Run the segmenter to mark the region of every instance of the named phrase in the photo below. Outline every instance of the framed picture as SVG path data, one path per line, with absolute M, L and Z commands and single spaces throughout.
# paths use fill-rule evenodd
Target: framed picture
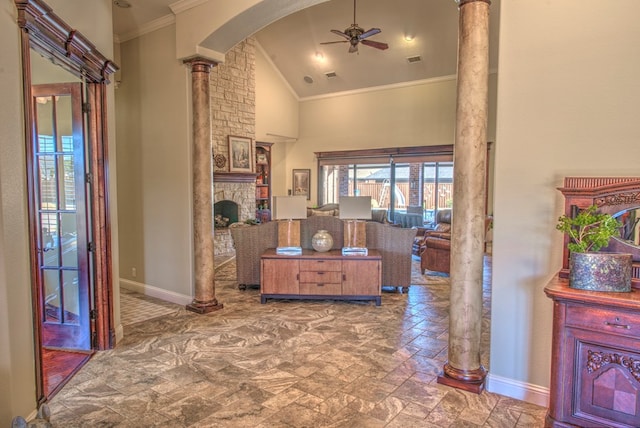
M 267 154 L 265 153 L 257 153 L 256 156 L 256 163 L 265 165 L 268 164 Z
M 292 180 L 293 196 L 306 196 L 307 200 L 311 199 L 310 198 L 310 169 L 293 169 Z
M 229 172 L 253 172 L 253 167 L 252 142 L 251 138 L 235 136 L 228 136 L 229 150 Z

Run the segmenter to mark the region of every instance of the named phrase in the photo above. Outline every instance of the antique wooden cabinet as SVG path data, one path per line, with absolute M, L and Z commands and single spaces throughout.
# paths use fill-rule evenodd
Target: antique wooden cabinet
M 565 198 L 565 214 L 571 216 L 592 205 L 596 205 L 599 212 L 611 214 L 622 222 L 621 236 L 614 238 L 604 251 L 631 253 L 634 261 L 632 271 L 632 290 L 626 293 L 586 291 L 571 288 L 568 281 L 569 265 L 568 237 L 566 235 L 562 270 L 545 288 L 545 293 L 554 301 L 550 402 L 546 425 L 550 427 L 640 427 L 640 177 L 566 177 L 560 190 Z
M 550 403 L 546 423 L 547 427 L 640 427 L 640 291 L 633 289 L 628 293 L 594 292 L 569 288 L 568 280 L 556 277 L 545 287 L 545 292 L 554 302 Z
M 326 298 L 344 300 L 374 300 L 377 306 L 381 304 L 381 254 L 376 250 L 369 250 L 368 256 L 342 256 L 340 249 L 322 253 L 304 249 L 302 255 L 296 256 L 280 255 L 276 254 L 275 249 L 269 249 L 261 256 L 261 302 L 265 303 L 270 298 L 303 299 L 322 299 Z
M 256 158 L 256 217 L 260 223 L 266 222 L 271 220 L 271 209 L 270 205 L 271 197 L 271 147 L 273 143 L 261 142 L 255 142 Z

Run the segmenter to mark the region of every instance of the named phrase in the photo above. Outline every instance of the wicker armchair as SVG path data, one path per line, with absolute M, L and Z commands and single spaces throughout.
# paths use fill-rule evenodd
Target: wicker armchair
M 268 222 L 253 226 L 243 226 L 231 227 L 231 233 L 236 251 L 236 268 L 238 285 L 239 289 L 244 290 L 248 285 L 260 285 L 260 258 L 266 249 L 277 247 L 277 222 Z
M 411 254 L 413 241 L 417 231 L 413 229 L 395 227 L 376 222 L 367 222 L 366 228 L 367 238 L 367 248 L 378 250 L 382 256 L 382 285 L 394 287 L 404 292 L 408 291 L 411 281 L 411 271 L 412 259 Z

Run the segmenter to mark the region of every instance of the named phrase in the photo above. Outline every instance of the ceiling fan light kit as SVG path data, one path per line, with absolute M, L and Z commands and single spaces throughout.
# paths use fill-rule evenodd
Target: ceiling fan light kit
M 350 43 L 348 53 L 358 53 L 358 45 L 361 43 L 366 46 L 372 47 L 380 50 L 384 50 L 388 48 L 388 44 L 386 43 L 369 40 L 366 40 L 370 37 L 380 33 L 382 31 L 378 28 L 372 28 L 366 31 L 356 23 L 356 0 L 354 0 L 354 11 L 353 24 L 343 31 L 332 29 L 331 32 L 345 39 L 346 40 L 342 40 L 327 42 L 323 42 L 320 44 Z

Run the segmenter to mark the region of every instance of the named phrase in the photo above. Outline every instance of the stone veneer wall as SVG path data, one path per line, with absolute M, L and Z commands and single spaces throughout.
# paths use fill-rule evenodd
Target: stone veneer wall
M 237 45 L 225 55 L 225 63 L 212 68 L 210 76 L 210 88 L 214 155 L 221 154 L 228 160 L 222 168 L 214 167 L 215 171 L 222 172 L 229 172 L 229 160 L 228 135 L 252 138 L 254 145 L 252 149 L 255 154 L 255 42 L 252 37 Z
M 225 63 L 212 68 L 210 76 L 210 88 L 213 140 L 213 155 L 222 154 L 227 160 L 223 168 L 214 167 L 214 172 L 229 172 L 229 156 L 228 139 L 229 135 L 251 138 L 254 145 L 252 149 L 255 154 L 255 40 L 251 37 L 237 45 L 225 55 Z M 255 218 L 255 182 L 225 182 L 218 180 L 214 180 L 214 203 L 223 200 L 231 200 L 239 204 L 239 221 Z M 235 253 L 229 231 L 224 229 L 215 229 L 214 234 L 214 255 L 227 255 Z

